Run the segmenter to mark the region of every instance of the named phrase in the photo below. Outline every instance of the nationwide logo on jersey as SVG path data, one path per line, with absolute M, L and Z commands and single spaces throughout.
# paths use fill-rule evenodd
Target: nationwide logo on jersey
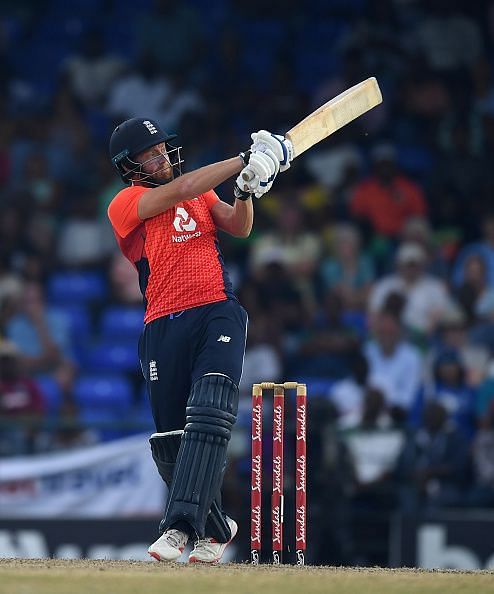
M 172 241 L 176 243 L 180 243 L 199 236 L 202 235 L 200 231 L 193 232 L 196 230 L 197 224 L 196 222 L 183 207 L 178 207 L 176 210 L 176 215 L 173 224 L 176 231 L 184 234 L 178 236 L 172 235 Z

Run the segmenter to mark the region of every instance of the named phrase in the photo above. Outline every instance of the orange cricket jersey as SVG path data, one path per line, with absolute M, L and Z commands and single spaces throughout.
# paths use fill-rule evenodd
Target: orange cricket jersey
M 219 249 L 215 226 L 210 210 L 219 199 L 213 190 L 183 202 L 154 217 L 142 221 L 137 215 L 138 200 L 148 188 L 141 186 L 130 186 L 120 191 L 108 206 L 108 215 L 122 253 L 136 266 L 139 274 L 139 282 L 146 306 L 145 323 L 169 314 L 209 303 L 226 300 L 232 294 L 232 287 Z

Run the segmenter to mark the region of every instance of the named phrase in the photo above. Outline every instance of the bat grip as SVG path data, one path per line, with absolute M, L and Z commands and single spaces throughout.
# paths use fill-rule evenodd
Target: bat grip
M 242 173 L 242 179 L 247 182 L 251 181 L 255 176 L 254 172 L 251 171 L 251 170 L 247 170 Z

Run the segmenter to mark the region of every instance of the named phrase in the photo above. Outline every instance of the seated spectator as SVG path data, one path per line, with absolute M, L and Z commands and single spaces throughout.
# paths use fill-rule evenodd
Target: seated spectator
M 114 248 L 114 239 L 108 232 L 108 227 L 98 217 L 98 205 L 96 196 L 82 194 L 72 204 L 71 211 L 61 227 L 57 251 L 58 261 L 65 265 L 73 267 L 84 266 L 85 267 L 104 265 Z
M 430 402 L 425 406 L 423 418 L 423 427 L 411 433 L 404 446 L 397 463 L 395 474 L 401 485 L 401 506 L 403 511 L 409 512 L 447 507 L 461 506 L 465 500 L 465 488 L 468 477 L 469 467 L 468 443 L 459 430 L 449 423 L 447 410 L 439 402 Z
M 197 13 L 192 7 L 185 3 L 176 3 L 169 0 L 154 0 L 152 11 L 144 11 L 137 23 L 138 43 L 140 50 L 151 52 L 154 58 L 158 60 L 160 69 L 167 72 L 182 72 L 201 63 L 201 50 L 206 50 L 202 42 L 204 29 Z M 167 52 L 162 51 L 162 45 L 166 38 Z
M 307 377 L 318 377 L 338 379 L 343 378 L 348 372 L 351 359 L 359 343 L 359 339 L 354 330 L 343 318 L 343 303 L 339 295 L 334 292 L 329 292 L 325 297 L 323 306 L 307 329 L 305 335 L 301 340 L 292 360 L 287 366 L 293 373 Z
M 444 312 L 439 320 L 435 338 L 436 346 L 430 351 L 431 359 L 431 364 L 438 353 L 443 350 L 454 350 L 459 356 L 465 371 L 465 380 L 468 386 L 476 387 L 483 381 L 488 371 L 490 355 L 488 345 L 484 345 L 481 339 L 475 336 L 475 332 L 468 324 L 466 316 L 453 302 L 450 307 Z
M 411 243 L 400 244 L 396 257 L 397 272 L 386 276 L 375 283 L 369 298 L 369 311 L 373 315 L 382 309 L 390 295 L 394 293 L 402 294 L 406 301 L 403 311 L 402 320 L 408 329 L 422 335 L 428 336 L 434 331 L 443 312 L 449 307 L 451 300 L 446 287 L 441 281 L 426 273 L 427 259 L 425 251 L 419 244 Z
M 242 288 L 243 302 L 249 303 L 249 311 L 259 310 L 276 319 L 282 331 L 298 333 L 304 325 L 307 313 L 303 303 L 302 295 L 293 275 L 289 271 L 285 263 L 284 251 L 274 248 L 265 252 L 256 262 L 251 281 Z
M 356 482 L 352 498 L 353 505 L 359 508 L 373 509 L 393 508 L 396 504 L 396 487 L 392 478 L 392 472 L 404 442 L 404 431 L 394 423 L 390 408 L 386 403 L 385 391 L 378 387 L 368 387 L 365 393 L 360 420 L 355 429 L 345 435 L 344 440 L 351 453 L 355 468 Z
M 431 69 L 436 71 L 453 72 L 465 67 L 472 66 L 481 54 L 482 48 L 482 33 L 480 28 L 473 18 L 463 13 L 459 3 L 448 0 L 432 0 L 427 3 L 427 9 L 422 18 L 417 20 L 416 25 L 411 32 L 409 40 L 417 51 L 424 54 Z
M 455 425 L 463 434 L 466 438 L 471 439 L 475 429 L 475 406 L 477 393 L 475 389 L 468 385 L 466 379 L 466 370 L 461 360 L 459 353 L 453 349 L 445 349 L 437 354 L 433 366 L 433 383 L 425 389 L 415 414 L 418 422 L 422 418 L 423 408 L 426 402 L 432 400 L 440 403 L 447 412 L 449 421 Z
M 276 227 L 271 231 L 261 234 L 252 241 L 250 266 L 254 272 L 270 253 L 279 253 L 288 272 L 303 295 L 306 305 L 310 306 L 314 305 L 313 285 L 312 281 L 318 265 L 321 251 L 321 239 L 314 234 L 307 230 L 304 220 L 304 212 L 297 203 L 286 203 L 282 208 L 277 219 Z
M 456 252 L 458 239 L 454 235 L 446 234 L 444 238 L 439 233 L 439 237 L 436 237 L 429 221 L 424 217 L 410 217 L 404 224 L 400 238 L 400 243 L 410 243 L 419 244 L 425 250 L 427 257 L 427 272 L 432 275 L 446 282 L 449 277 L 449 271 L 452 258 Z
M 465 282 L 465 260 L 472 255 L 476 255 L 481 256 L 485 264 L 487 280 L 489 288 L 494 288 L 494 212 L 487 212 L 482 218 L 482 238 L 478 241 L 467 244 L 460 252 L 456 260 L 451 281 L 456 288 Z
M 30 376 L 35 376 L 39 374 L 53 374 L 64 394 L 70 394 L 74 378 L 75 370 L 72 360 L 72 341 L 69 324 L 66 317 L 54 308 L 45 307 L 41 284 L 34 282 L 25 282 L 22 291 L 22 297 L 16 301 L 9 301 L 8 314 L 5 330 L 7 336 L 16 346 L 20 352 L 20 360 L 23 367 Z
M 487 271 L 484 259 L 480 254 L 471 254 L 464 259 L 463 264 L 463 280 L 456 290 L 456 297 L 459 304 L 463 309 L 467 317 L 468 323 L 472 324 L 478 317 L 482 317 L 491 309 L 494 302 L 494 288 L 489 287 L 487 276 Z
M 372 157 L 374 168 L 372 175 L 357 185 L 351 198 L 350 209 L 354 217 L 374 232 L 388 238 L 397 238 L 401 232 L 404 224 L 409 217 L 427 215 L 427 206 L 422 189 L 411 179 L 399 171 L 396 159 L 396 150 L 390 145 L 377 145 L 372 152 Z
M 261 315 L 256 316 L 249 324 L 249 329 L 242 376 L 239 387 L 241 396 L 248 397 L 253 384 L 261 381 L 260 378 L 268 378 L 262 381 L 279 381 L 282 373 L 282 361 L 276 343 L 277 339 L 276 330 L 268 317 Z
M 35 437 L 39 431 L 39 424 L 42 420 L 45 407 L 44 398 L 36 384 L 23 373 L 20 353 L 13 342 L 6 340 L 0 339 L 0 419 L 2 426 L 0 433 L 0 456 L 5 455 L 33 453 Z M 12 424 L 12 419 L 18 419 L 18 424 Z
M 474 507 L 494 507 L 494 407 L 491 402 L 490 407 L 483 418 L 481 427 L 474 438 L 472 450 L 473 476 L 473 483 L 469 490 L 467 498 L 467 505 Z
M 364 352 L 369 365 L 369 382 L 386 387 L 387 405 L 391 407 L 396 407 L 404 412 L 408 412 L 415 398 L 422 380 L 423 372 L 423 363 L 419 350 L 403 338 L 403 330 L 399 318 L 391 312 L 381 311 L 375 319 L 373 327 L 373 336 L 364 347 Z
M 308 409 L 308 424 L 311 428 L 311 437 L 307 444 L 307 468 L 308 491 L 319 494 L 311 509 L 311 535 L 314 539 L 314 547 L 311 553 L 311 563 L 332 564 L 351 564 L 353 560 L 353 546 L 350 522 L 349 496 L 355 485 L 354 464 L 351 455 L 339 432 L 335 430 L 334 411 L 328 399 L 311 398 L 311 405 Z
M 361 351 L 357 350 L 351 357 L 349 364 L 349 375 L 334 383 L 329 392 L 328 397 L 336 409 L 338 426 L 343 429 L 355 427 L 360 423 L 362 416 L 364 398 L 369 369 L 367 360 Z
M 95 29 L 87 33 L 82 39 L 79 52 L 68 57 L 62 67 L 62 76 L 67 80 L 69 87 L 75 96 L 85 105 L 91 107 L 102 107 L 109 91 L 116 78 L 121 74 L 124 68 L 124 63 L 119 57 L 112 55 L 105 50 L 103 34 Z
M 108 102 L 108 111 L 116 120 L 122 120 L 134 117 L 139 117 L 145 112 L 146 116 L 159 122 L 165 130 L 175 130 L 179 128 L 182 119 L 186 113 L 200 113 L 203 109 L 203 102 L 197 91 L 186 84 L 186 79 L 177 73 L 172 76 L 169 75 L 165 77 L 155 57 L 149 52 L 141 56 L 136 67 L 123 76 L 113 87 Z
M 57 423 L 55 427 L 50 427 L 50 429 L 41 433 L 35 440 L 35 448 L 37 453 L 56 451 L 65 451 L 73 449 L 77 449 L 97 444 L 100 440 L 99 432 L 95 429 L 85 428 L 79 423 L 77 406 L 72 399 L 66 399 L 61 405 L 57 419 Z
M 321 276 L 324 289 L 338 292 L 342 299 L 346 310 L 364 310 L 375 273 L 371 259 L 361 251 L 359 232 L 355 226 L 340 223 L 334 230 L 332 236 L 332 246 L 330 255 L 321 262 Z

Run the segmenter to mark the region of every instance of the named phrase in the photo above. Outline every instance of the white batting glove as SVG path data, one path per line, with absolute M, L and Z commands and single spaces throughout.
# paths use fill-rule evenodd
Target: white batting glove
M 241 172 L 236 181 L 236 185 L 244 192 L 248 192 L 255 195 L 256 198 L 259 198 L 269 191 L 278 172 L 280 166 L 278 161 L 270 149 L 265 152 L 255 152 L 250 155 L 249 163 Z
M 258 151 L 263 152 L 272 151 L 280 163 L 280 171 L 285 171 L 290 167 L 290 163 L 293 159 L 293 146 L 289 140 L 280 135 L 273 134 L 265 130 L 261 130 L 258 132 L 251 134 L 251 137 L 253 142 L 250 148 L 250 150 L 254 152 Z

